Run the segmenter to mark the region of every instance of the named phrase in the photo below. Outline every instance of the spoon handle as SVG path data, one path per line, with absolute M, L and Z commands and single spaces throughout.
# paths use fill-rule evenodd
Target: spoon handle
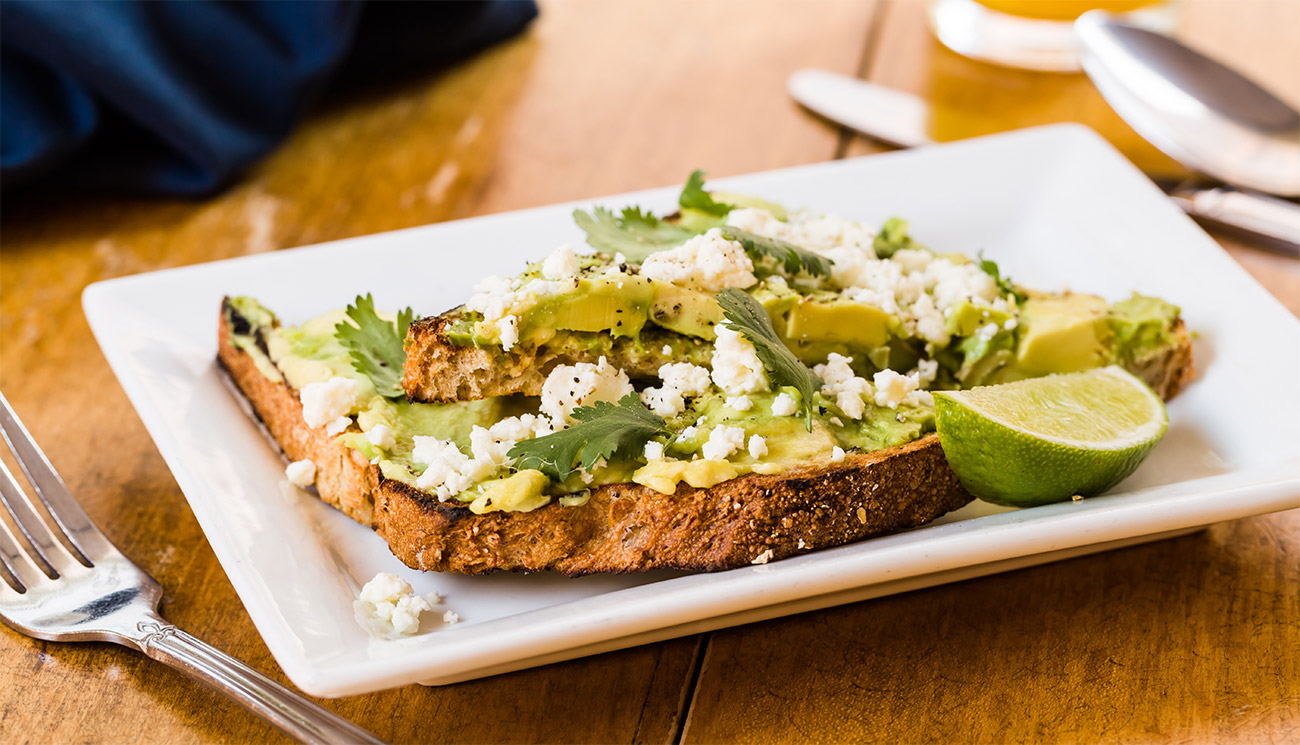
M 1261 241 L 1269 248 L 1292 257 L 1300 258 L 1300 204 L 1250 191 L 1224 187 L 1205 189 L 1192 188 L 1175 190 L 1169 195 L 1188 215 L 1215 223 Z

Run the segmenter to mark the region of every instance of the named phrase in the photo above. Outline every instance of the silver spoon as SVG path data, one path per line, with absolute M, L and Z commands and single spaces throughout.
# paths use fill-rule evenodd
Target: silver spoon
M 1219 197 L 1232 201 L 1266 221 L 1280 221 L 1272 231 L 1283 241 L 1300 245 L 1300 205 L 1255 193 L 1260 192 L 1286 197 L 1300 197 L 1300 114 L 1273 94 L 1226 66 L 1159 33 L 1122 23 L 1103 11 L 1091 11 L 1080 17 L 1074 26 L 1082 44 L 1082 66 L 1110 105 L 1139 134 L 1179 163 L 1244 191 L 1219 190 Z

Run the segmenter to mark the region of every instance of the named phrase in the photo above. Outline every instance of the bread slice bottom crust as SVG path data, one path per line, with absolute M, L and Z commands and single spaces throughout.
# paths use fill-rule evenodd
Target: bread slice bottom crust
M 323 500 L 379 533 L 399 559 L 412 568 L 468 574 L 553 570 L 570 575 L 634 572 L 655 569 L 716 571 L 774 560 L 922 525 L 972 501 L 947 464 L 935 435 L 882 451 L 849 454 L 838 464 L 827 460 L 800 466 L 778 475 L 746 475 L 703 490 L 680 484 L 675 494 L 665 495 L 635 483 L 594 487 L 586 504 L 570 508 L 554 502 L 530 512 L 497 512 L 477 515 L 458 503 L 442 503 L 431 495 L 381 475 L 377 467 L 321 430 L 306 427 L 297 391 L 262 374 L 249 354 L 235 346 L 223 312 L 219 328 L 218 360 L 290 461 L 308 458 L 316 464 L 316 490 Z

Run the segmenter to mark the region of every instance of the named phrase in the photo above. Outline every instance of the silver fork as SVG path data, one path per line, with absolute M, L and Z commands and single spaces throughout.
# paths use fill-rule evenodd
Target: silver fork
M 0 459 L 0 497 L 25 540 L 20 541 L 7 524 L 0 520 L 0 620 L 26 635 L 50 641 L 108 641 L 130 647 L 182 671 L 224 693 L 292 737 L 306 743 L 384 743 L 370 733 L 283 686 L 254 669 L 166 622 L 156 611 L 163 589 L 154 579 L 123 555 L 86 515 L 5 399 L 0 393 L 0 431 L 55 523 L 48 522 L 7 466 Z

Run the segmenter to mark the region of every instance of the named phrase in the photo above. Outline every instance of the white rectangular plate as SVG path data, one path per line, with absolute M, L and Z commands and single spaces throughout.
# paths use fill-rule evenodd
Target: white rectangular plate
M 548 574 L 465 577 L 416 572 L 401 565 L 373 533 L 283 482 L 283 462 L 229 390 L 214 360 L 219 302 L 224 295 L 252 294 L 293 324 L 346 304 L 360 292 L 374 292 L 378 307 L 433 314 L 461 303 L 482 275 L 513 272 L 565 241 L 583 245 L 568 204 L 478 218 L 96 283 L 84 295 L 85 311 L 103 351 L 165 458 L 259 631 L 290 678 L 311 695 L 342 696 L 415 682 L 446 683 L 1135 543 L 1220 521 L 1300 506 L 1300 324 L 1110 146 L 1085 127 L 1058 125 L 942 146 L 719 180 L 716 186 L 877 223 L 895 214 L 910 220 L 915 238 L 938 251 L 984 252 L 1020 283 L 1041 289 L 1078 289 L 1120 300 L 1135 289 L 1177 302 L 1196 335 L 1197 380 L 1169 406 L 1172 424 L 1165 440 L 1136 474 L 1105 497 L 1016 511 L 975 504 L 924 528 L 766 565 L 713 574 L 666 573 L 573 579 Z M 396 571 L 422 592 L 436 589 L 463 620 L 395 642 L 371 638 L 354 619 L 352 604 L 359 586 L 379 571 Z M 601 199 L 604 205 L 640 204 L 658 210 L 672 210 L 677 187 Z

